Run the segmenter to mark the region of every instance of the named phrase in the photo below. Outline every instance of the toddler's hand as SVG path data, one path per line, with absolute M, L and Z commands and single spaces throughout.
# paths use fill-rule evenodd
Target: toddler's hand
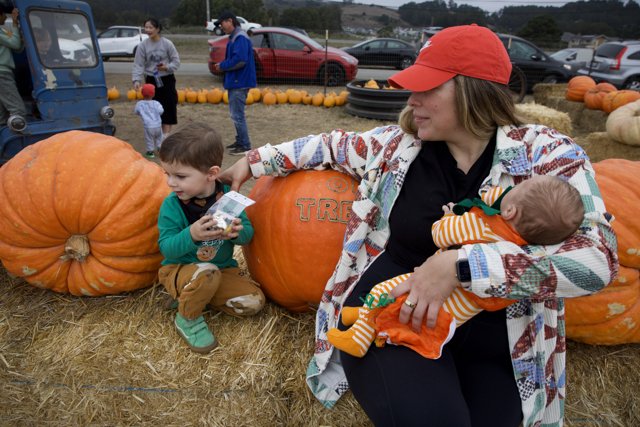
M 443 205 L 442 208 L 444 214 L 449 214 L 453 212 L 453 207 L 456 205 L 452 202 L 450 202 L 446 205 Z

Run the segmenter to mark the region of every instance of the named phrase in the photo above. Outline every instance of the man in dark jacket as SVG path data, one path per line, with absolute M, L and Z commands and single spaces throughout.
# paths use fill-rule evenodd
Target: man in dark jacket
M 251 147 L 245 116 L 245 106 L 248 90 L 256 85 L 256 77 L 255 64 L 252 43 L 248 35 L 241 28 L 239 21 L 233 13 L 226 11 L 221 13 L 215 25 L 220 26 L 225 33 L 229 35 L 229 41 L 226 48 L 225 60 L 215 65 L 215 69 L 224 72 L 224 87 L 228 92 L 230 114 L 236 129 L 236 138 L 234 143 L 228 146 L 231 155 L 244 155 Z

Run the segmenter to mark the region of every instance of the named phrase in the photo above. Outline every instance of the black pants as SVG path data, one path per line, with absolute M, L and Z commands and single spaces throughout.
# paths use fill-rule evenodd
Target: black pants
M 153 99 L 159 102 L 163 107 L 164 112 L 161 116 L 161 124 L 172 125 L 177 124 L 177 104 L 178 100 L 176 88 L 176 80 L 173 74 L 160 77 L 163 83 L 163 87 L 157 87 L 154 77 L 147 75 L 145 82 L 153 85 L 156 86 L 156 90 L 155 95 Z
M 505 310 L 495 312 L 483 312 L 473 318 L 459 328 L 451 341 L 444 346 L 441 358 L 435 360 L 427 359 L 406 347 L 389 345 L 383 348 L 372 346 L 364 358 L 357 358 L 343 352 L 339 353 L 352 391 L 366 413 L 376 426 L 404 426 L 462 427 L 466 426 L 515 427 L 522 421 L 521 403 L 512 368 L 507 337 Z M 365 273 L 345 303 L 346 306 L 361 306 L 361 300 L 375 284 L 408 271 L 383 253 Z

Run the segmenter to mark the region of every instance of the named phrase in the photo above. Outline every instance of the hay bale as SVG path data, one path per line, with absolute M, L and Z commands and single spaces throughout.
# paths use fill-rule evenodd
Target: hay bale
M 548 105 L 547 100 L 554 98 L 559 98 L 564 99 L 567 88 L 567 84 L 556 84 L 540 83 L 535 85 L 532 90 L 533 92 L 534 101 L 539 104 Z
M 631 146 L 619 143 L 611 139 L 606 132 L 593 132 L 583 136 L 575 136 L 574 141 L 583 148 L 589 156 L 592 162 L 595 162 L 610 158 L 622 158 L 630 160 L 640 160 L 640 146 Z
M 172 323 L 174 312 L 163 309 L 163 292 L 157 287 L 111 297 L 82 298 L 56 294 L 30 286 L 20 279 L 12 279 L 0 267 L 0 419 L 3 425 L 128 425 L 305 426 L 309 425 L 372 426 L 350 392 L 329 411 L 315 400 L 305 384 L 306 367 L 313 350 L 314 313 L 291 314 L 269 303 L 259 315 L 245 319 L 238 319 L 218 313 L 204 313 L 221 346 L 206 356 L 191 352 L 178 337 Z M 640 345 L 598 347 L 568 342 L 566 426 L 583 426 L 594 420 L 599 425 L 640 426 L 640 410 L 636 386 L 640 378 Z
M 542 124 L 555 129 L 566 135 L 571 136 L 573 132 L 572 122 L 568 114 L 545 106 L 533 103 L 527 104 L 517 104 L 516 108 L 519 114 L 524 118 L 527 123 L 531 123 Z
M 571 119 L 572 123 L 577 124 L 581 115 L 585 109 L 584 103 L 580 102 L 570 101 L 563 98 L 557 100 L 557 105 L 556 109 L 567 113 Z
M 598 132 L 602 132 L 606 130 L 606 121 L 608 114 L 603 111 L 599 110 L 594 110 L 585 108 L 577 118 L 577 120 L 574 120 L 575 125 L 585 132 L 587 133 Z

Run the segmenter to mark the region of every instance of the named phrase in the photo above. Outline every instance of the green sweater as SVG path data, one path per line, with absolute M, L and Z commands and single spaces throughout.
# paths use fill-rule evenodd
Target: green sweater
M 194 242 L 191 237 L 189 228 L 190 224 L 180 205 L 181 202 L 175 194 L 171 193 L 163 202 L 160 208 L 158 222 L 160 250 L 164 257 L 162 265 L 199 263 L 204 262 L 197 259 L 196 254 L 201 242 Z M 214 264 L 220 268 L 237 267 L 238 263 L 233 257 L 234 246 L 248 244 L 253 237 L 254 229 L 244 211 L 240 216 L 243 228 L 236 239 L 230 240 L 225 240 L 213 259 L 207 262 Z M 225 185 L 224 192 L 229 192 L 229 187 Z
M 22 48 L 22 43 L 20 35 L 19 28 L 14 25 L 11 30 L 8 30 L 0 24 L 0 72 L 7 72 L 12 73 L 15 66 L 12 54 L 12 50 L 16 51 Z

